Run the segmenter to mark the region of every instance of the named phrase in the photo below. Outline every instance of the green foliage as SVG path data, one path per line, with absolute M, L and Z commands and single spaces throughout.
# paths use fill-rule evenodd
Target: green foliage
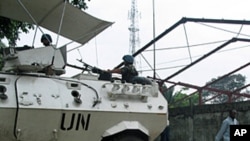
M 163 84 L 161 88 L 161 91 L 163 95 L 168 102 L 169 104 L 172 100 L 174 89 L 174 87 L 167 88 L 167 86 Z
M 213 88 L 221 90 L 231 91 L 232 92 L 244 86 L 246 81 L 246 77 L 241 75 L 242 74 L 235 74 L 230 76 L 229 76 L 219 80 L 216 82 L 210 85 L 209 88 Z M 213 91 L 203 90 L 202 95 L 204 100 L 211 97 L 215 96 L 219 94 L 219 96 L 218 96 L 212 100 L 211 99 L 211 103 L 215 103 L 213 104 L 220 103 L 224 103 L 228 101 L 228 97 L 227 95 L 218 93 Z M 215 78 L 211 79 L 212 80 L 206 83 L 209 84 L 214 81 L 221 77 L 219 77 L 216 79 Z M 243 99 L 241 98 L 242 99 L 238 99 L 235 101 L 239 101 Z M 238 92 L 240 92 L 239 90 Z
M 85 3 L 86 0 L 71 0 L 70 3 L 74 6 L 80 9 L 84 10 L 88 8 L 86 2 Z M 89 1 L 91 0 L 88 0 Z
M 168 107 L 172 108 L 179 107 L 183 107 L 192 105 L 196 105 L 198 104 L 198 100 L 199 98 L 198 94 L 188 95 L 185 93 L 183 92 L 188 90 L 189 89 L 185 87 L 180 90 L 176 92 L 175 93 L 173 96 L 173 97 L 169 104 L 170 106 Z
M 197 105 L 199 102 L 199 96 L 198 92 L 191 95 L 187 95 L 189 89 L 186 87 L 184 87 L 180 90 L 174 93 L 174 87 L 166 88 L 168 87 L 164 86 L 160 89 L 162 89 L 164 97 L 168 100 L 169 106 L 171 108 L 188 106 L 193 105 Z M 239 93 L 241 92 L 240 88 L 244 86 L 246 81 L 246 77 L 240 74 L 236 74 L 229 76 L 222 79 L 218 79 L 221 77 L 216 78 L 212 78 L 207 84 L 208 84 L 212 83 L 209 87 L 210 88 L 227 91 L 230 92 L 235 92 Z M 202 93 L 202 97 L 203 101 L 207 99 L 209 99 L 217 95 L 220 95 L 209 101 L 212 103 L 215 104 L 220 103 L 224 103 L 228 101 L 228 97 L 227 95 L 212 91 L 207 90 L 203 90 Z M 244 100 L 244 98 L 233 95 L 232 100 L 236 101 L 240 101 Z M 245 90 L 244 93 L 250 93 L 248 90 Z M 211 82 L 217 81 L 214 83 Z
M 24 32 L 24 33 L 28 33 L 29 30 L 34 28 L 32 24 L 29 24 L 25 22 L 15 21 L 17 20 L 12 20 L 8 18 L 2 17 L 0 17 L 0 42 L 1 40 L 1 39 L 5 38 L 7 39 L 9 44 L 13 46 L 17 45 L 16 44 L 16 42 L 19 38 L 19 33 Z

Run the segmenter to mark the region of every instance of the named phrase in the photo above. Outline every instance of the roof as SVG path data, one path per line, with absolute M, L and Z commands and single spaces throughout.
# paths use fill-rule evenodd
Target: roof
M 0 0 L 0 16 L 6 17 L 12 19 L 29 23 L 36 24 L 56 33 L 60 32 L 59 34 L 65 37 L 81 44 L 84 44 L 101 32 L 113 23 L 105 21 L 94 17 L 64 1 L 64 0 L 23 0 Z M 59 30 L 61 20 L 63 20 L 62 23 L 61 30 Z

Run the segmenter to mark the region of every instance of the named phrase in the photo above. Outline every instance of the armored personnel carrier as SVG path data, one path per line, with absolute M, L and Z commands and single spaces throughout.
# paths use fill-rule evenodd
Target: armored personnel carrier
M 46 47 L 26 49 L 14 47 L 1 48 L 2 58 L 5 64 L 0 73 L 0 141 L 82 141 L 86 140 L 91 141 L 153 141 L 164 129 L 167 125 L 168 117 L 168 111 L 167 102 L 161 94 L 157 84 L 153 79 L 151 85 L 125 83 L 119 80 L 109 79 L 112 75 L 84 63 L 84 67 L 75 67 L 84 70 L 84 71 L 71 77 L 63 77 L 67 63 L 67 50 L 66 46 L 61 47 L 50 46 Z M 0 5 L 0 15 L 3 16 L 32 23 L 36 23 L 53 31 L 59 27 L 54 23 L 56 10 L 62 7 L 66 8 L 71 15 L 73 12 L 79 21 L 92 23 L 86 24 L 86 28 L 75 30 L 71 28 L 79 27 L 78 22 L 70 23 L 71 29 L 66 28 L 67 24 L 60 30 L 62 35 L 83 44 L 110 25 L 110 23 L 95 18 L 73 7 L 65 1 L 61 0 L 54 0 L 47 3 L 43 0 L 30 1 L 26 0 L 19 1 L 13 0 L 1 0 Z M 64 13 L 65 17 L 63 21 L 71 21 L 74 16 L 67 16 L 68 13 Z M 39 17 L 44 20 L 32 21 Z M 75 38 L 77 34 L 85 38 Z M 25 16 L 24 16 L 28 10 L 31 14 Z M 47 14 L 51 12 L 52 18 Z M 14 11 L 19 14 L 13 14 L 12 10 Z M 44 3 L 45 7 L 41 7 Z M 33 18 L 28 16 L 34 16 Z

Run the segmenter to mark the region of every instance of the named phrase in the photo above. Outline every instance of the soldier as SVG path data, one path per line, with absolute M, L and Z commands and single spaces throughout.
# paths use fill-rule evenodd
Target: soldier
M 113 73 L 117 73 L 122 75 L 122 80 L 126 81 L 124 82 L 132 83 L 134 77 L 139 75 L 138 74 L 138 73 L 136 69 L 133 64 L 134 63 L 134 59 L 133 56 L 129 55 L 124 55 L 122 59 L 123 59 L 124 63 L 124 67 L 120 68 L 116 68 L 112 70 L 107 70 L 108 72 Z
M 117 68 L 112 70 L 108 70 L 108 72 L 113 73 L 117 73 L 122 75 L 122 80 L 128 83 L 132 83 L 145 84 L 151 85 L 153 83 L 150 80 L 144 77 L 140 77 L 139 78 L 138 73 L 136 69 L 133 64 L 134 62 L 134 57 L 131 55 L 124 55 L 122 59 L 123 59 L 124 63 L 124 67 L 120 68 Z
M 41 38 L 41 42 L 42 42 L 44 46 L 50 46 L 52 42 L 52 39 L 50 35 L 48 34 L 43 34 Z
M 41 42 L 42 42 L 44 46 L 51 46 L 52 44 L 52 39 L 50 35 L 48 34 L 43 34 L 41 38 Z M 52 65 L 50 65 L 46 67 L 40 72 L 43 72 L 47 75 L 53 75 L 55 73 L 53 69 L 52 70 Z

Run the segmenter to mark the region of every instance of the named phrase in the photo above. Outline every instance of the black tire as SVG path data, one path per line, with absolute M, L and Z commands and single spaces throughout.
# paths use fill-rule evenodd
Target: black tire
M 103 141 L 149 141 L 149 139 L 147 135 L 142 132 L 138 130 L 126 130 L 128 131 L 124 131 L 111 136 L 106 137 L 101 140 Z
M 131 134 L 122 134 L 115 136 L 113 139 L 113 141 L 146 141 L 144 140 L 143 139 L 140 135 Z

